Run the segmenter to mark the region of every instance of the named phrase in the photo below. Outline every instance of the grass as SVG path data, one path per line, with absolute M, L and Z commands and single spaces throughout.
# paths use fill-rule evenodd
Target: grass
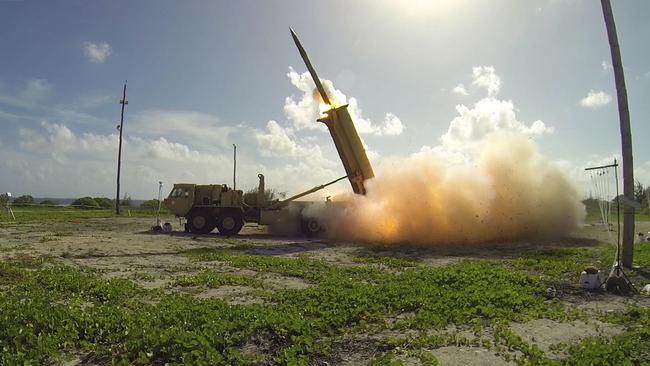
M 151 281 L 155 278 L 145 273 L 134 273 L 130 279 L 105 279 L 93 270 L 62 265 L 51 258 L 20 255 L 0 262 L 0 365 L 61 363 L 71 354 L 87 355 L 91 364 L 199 364 L 222 365 L 340 363 L 340 353 L 351 340 L 364 340 L 358 351 L 368 350 L 372 365 L 400 365 L 405 357 L 414 358 L 427 365 L 438 364 L 430 349 L 453 345 L 469 345 L 487 348 L 520 365 L 551 365 L 650 364 L 650 309 L 631 307 L 623 312 L 603 315 L 603 321 L 624 326 L 625 332 L 612 338 L 591 337 L 565 347 L 567 358 L 554 360 L 513 332 L 509 324 L 542 318 L 564 321 L 586 317 L 584 313 L 549 295 L 547 289 L 556 285 L 577 288 L 577 277 L 583 268 L 590 265 L 605 269 L 612 264 L 614 254 L 611 246 L 598 245 L 587 247 L 531 250 L 495 260 L 466 260 L 438 267 L 430 267 L 424 262 L 387 250 L 377 253 L 364 251 L 353 259 L 357 266 L 340 266 L 306 255 L 290 257 L 252 254 L 253 244 L 243 240 L 218 239 L 229 247 L 220 249 L 198 248 L 180 253 L 195 263 L 218 261 L 235 268 L 255 271 L 258 275 L 244 275 L 206 270 L 190 275 L 173 278 L 168 288 L 150 291 L 138 285 L 133 280 Z M 219 298 L 199 299 L 181 290 L 185 287 L 216 288 L 225 285 L 252 286 L 262 301 L 254 304 L 232 305 Z M 311 286 L 298 289 L 275 289 L 263 283 L 266 272 L 302 278 Z M 635 249 L 635 263 L 650 269 L 650 244 Z M 451 326 L 486 334 L 472 340 L 443 332 Z M 90 217 L 99 212 L 79 210 L 83 217 L 35 215 L 34 220 L 75 220 Z M 44 240 L 65 240 L 73 232 L 50 232 Z
M 198 299 L 183 293 L 144 289 L 127 279 L 103 279 L 92 270 L 59 265 L 46 259 L 17 258 L 0 265 L 0 349 L 0 364 L 46 363 L 64 359 L 66 354 L 80 352 L 94 355 L 93 362 L 125 364 L 253 364 L 257 363 L 304 364 L 318 360 L 336 361 L 336 351 L 350 335 L 377 332 L 382 330 L 422 332 L 417 336 L 400 338 L 380 338 L 370 345 L 377 352 L 371 364 L 384 365 L 400 364 L 400 357 L 406 354 L 429 364 L 437 361 L 427 349 L 467 342 L 454 337 L 425 333 L 452 325 L 493 330 L 492 338 L 480 340 L 479 346 L 508 349 L 519 364 L 600 364 L 603 360 L 618 359 L 650 347 L 650 312 L 646 309 L 632 309 L 610 320 L 628 327 L 624 334 L 612 339 L 590 338 L 568 348 L 567 360 L 554 361 L 510 331 L 508 323 L 540 318 L 549 318 L 563 321 L 583 316 L 581 312 L 569 309 L 559 301 L 547 298 L 546 289 L 552 277 L 570 279 L 576 269 L 603 255 L 601 247 L 533 252 L 519 258 L 504 260 L 468 260 L 441 267 L 426 267 L 404 257 L 382 256 L 360 256 L 357 261 L 361 266 L 342 267 L 309 257 L 276 257 L 251 254 L 243 247 L 235 249 L 195 249 L 182 253 L 193 261 L 221 261 L 237 268 L 301 277 L 314 284 L 307 288 L 257 292 L 264 300 L 262 304 L 231 305 L 219 299 Z M 264 288 L 263 280 L 255 277 L 205 270 L 195 274 L 176 278 L 171 287 L 239 285 Z M 254 345 L 252 353 L 245 345 Z
M 43 222 L 53 222 L 70 221 L 94 218 L 103 218 L 116 217 L 114 209 L 84 209 L 62 206 L 53 206 L 41 207 L 37 206 L 14 207 L 13 210 L 16 221 L 12 220 L 4 211 L 0 211 L 0 224 L 13 224 Z M 125 217 L 152 217 L 156 215 L 155 211 L 137 208 L 133 208 L 123 208 L 120 216 Z M 168 213 L 160 213 L 168 217 Z
M 418 265 L 418 259 L 409 257 L 398 257 L 387 255 L 378 255 L 366 254 L 355 257 L 353 260 L 356 263 L 368 264 L 372 264 L 384 266 L 390 268 L 396 269 L 412 267 Z
M 602 220 L 600 210 L 598 203 L 595 199 L 590 199 L 583 202 L 586 208 L 587 214 L 586 220 L 589 222 L 600 221 Z M 635 210 L 635 219 L 638 221 L 650 221 L 650 214 L 649 210 L 647 206 L 643 206 Z M 617 208 L 616 203 L 612 203 L 611 207 L 610 218 L 612 222 L 616 222 L 617 212 Z M 621 220 L 622 218 L 623 212 L 621 212 Z
M 239 275 L 205 270 L 197 274 L 189 276 L 184 276 L 176 278 L 172 284 L 172 286 L 179 286 L 183 287 L 194 286 L 206 286 L 212 288 L 216 288 L 225 285 L 235 285 L 255 287 L 263 287 L 263 282 L 260 280 L 250 276 Z
M 301 277 L 314 285 L 303 289 L 262 290 L 258 294 L 264 300 L 262 304 L 231 305 L 219 299 L 199 299 L 183 293 L 147 290 L 126 279 L 104 279 L 92 270 L 59 265 L 46 258 L 19 257 L 0 264 L 0 354 L 0 364 L 42 364 L 64 359 L 66 354 L 78 352 L 92 354 L 96 363 L 136 364 L 212 364 L 219 365 L 267 363 L 298 365 L 325 359 L 336 364 L 336 349 L 346 342 L 345 335 L 377 332 L 383 329 L 396 331 L 415 330 L 419 335 L 400 338 L 380 338 L 368 346 L 378 351 L 371 364 L 398 365 L 405 354 L 429 365 L 437 362 L 428 349 L 465 342 L 456 338 L 427 332 L 452 325 L 494 330 L 492 338 L 481 340 L 480 346 L 517 351 L 512 357 L 518 364 L 598 364 L 603 360 L 618 359 L 635 349 L 650 349 L 650 312 L 646 309 L 632 309 L 610 320 L 628 327 L 624 334 L 613 339 L 591 338 L 569 347 L 569 359 L 555 362 L 511 332 L 508 323 L 546 317 L 562 321 L 582 316 L 580 312 L 568 309 L 560 302 L 546 297 L 546 289 L 553 277 L 570 278 L 576 267 L 602 256 L 597 247 L 538 252 L 507 260 L 468 260 L 441 267 L 428 267 L 404 258 L 387 256 L 359 256 L 361 266 L 343 267 L 307 257 L 278 257 L 249 254 L 245 249 L 194 249 L 182 253 L 193 261 L 221 261 L 237 268 Z M 264 288 L 263 280 L 255 277 L 206 270 L 196 274 L 176 278 L 171 286 L 218 287 L 224 285 L 239 285 Z M 648 361 L 647 354 L 639 352 L 638 361 Z

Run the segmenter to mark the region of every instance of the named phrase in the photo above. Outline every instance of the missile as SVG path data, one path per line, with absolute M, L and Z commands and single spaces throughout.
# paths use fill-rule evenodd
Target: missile
M 301 44 L 296 34 L 292 28 L 290 28 L 291 35 L 310 74 L 323 100 L 327 105 L 332 105 L 327 94 L 316 72 L 311 63 L 305 50 Z

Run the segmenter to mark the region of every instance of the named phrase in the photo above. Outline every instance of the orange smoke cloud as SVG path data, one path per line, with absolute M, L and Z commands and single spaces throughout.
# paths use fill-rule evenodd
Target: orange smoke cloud
M 328 227 L 327 235 L 333 238 L 358 241 L 426 245 L 485 242 L 529 238 L 543 238 L 564 236 L 579 228 L 585 217 L 585 211 L 578 190 L 559 168 L 538 153 L 536 145 L 523 135 L 509 134 L 494 134 L 483 140 L 473 158 L 462 164 L 451 163 L 442 152 L 423 152 L 404 158 L 387 159 L 380 168 L 377 177 L 367 182 L 367 196 L 350 195 L 346 197 L 346 202 L 311 206 L 304 214 L 318 218 Z

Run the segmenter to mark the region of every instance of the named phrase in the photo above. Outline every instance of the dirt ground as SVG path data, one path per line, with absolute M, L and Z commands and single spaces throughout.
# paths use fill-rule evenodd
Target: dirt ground
M 153 223 L 151 218 L 111 218 L 37 224 L 4 225 L 0 227 L 0 259 L 22 256 L 47 256 L 66 264 L 92 267 L 108 278 L 119 277 L 128 278 L 147 288 L 165 288 L 176 277 L 209 268 L 221 271 L 257 276 L 273 288 L 304 288 L 311 285 L 300 278 L 288 277 L 270 273 L 261 273 L 232 267 L 220 262 L 193 262 L 178 253 L 195 248 L 215 248 L 236 245 L 250 245 L 249 253 L 273 256 L 293 256 L 307 252 L 315 257 L 340 266 L 355 266 L 354 257 L 372 250 L 375 254 L 388 253 L 416 257 L 425 265 L 440 266 L 469 258 L 502 258 L 530 248 L 580 246 L 599 240 L 607 240 L 609 234 L 600 226 L 587 226 L 573 237 L 562 241 L 529 242 L 510 244 L 506 250 L 497 243 L 478 247 L 414 248 L 376 247 L 355 243 L 334 242 L 322 239 L 269 236 L 263 227 L 248 224 L 237 237 L 225 237 L 215 234 L 197 236 L 177 231 L 170 234 L 154 234 L 148 230 Z M 551 346 L 560 343 L 572 343 L 588 336 L 600 335 L 611 336 L 621 333 L 623 329 L 619 326 L 592 320 L 561 323 L 542 318 L 525 323 L 513 324 L 513 331 L 528 342 L 536 345 L 543 351 L 561 357 L 562 351 L 553 350 Z M 469 342 L 459 342 L 459 346 L 446 346 L 432 351 L 443 365 L 506 365 L 512 363 L 496 356 L 489 350 Z M 601 294 L 597 296 L 580 296 L 572 300 L 574 305 L 600 312 L 619 311 L 630 303 L 650 306 L 649 297 L 637 296 L 630 298 Z M 193 293 L 199 297 L 220 297 L 233 304 L 254 303 L 260 300 L 251 295 L 250 288 L 243 286 L 221 286 L 214 289 L 204 290 L 192 287 L 182 290 Z M 366 364 L 371 355 L 356 354 L 352 349 L 347 357 L 342 357 L 343 364 L 351 365 Z M 482 337 L 465 330 L 449 329 L 462 338 L 476 339 Z M 637 224 L 637 231 L 650 232 L 650 221 Z M 178 222 L 172 221 L 178 230 Z M 412 360 L 404 359 L 407 364 Z

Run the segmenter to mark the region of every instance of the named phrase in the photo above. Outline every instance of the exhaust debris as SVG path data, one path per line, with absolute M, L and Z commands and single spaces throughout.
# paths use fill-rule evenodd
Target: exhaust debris
M 544 238 L 564 236 L 579 228 L 586 215 L 578 190 L 559 168 L 540 154 L 536 146 L 524 133 L 497 132 L 485 136 L 477 146 L 475 153 L 465 159 L 451 159 L 448 151 L 433 149 L 425 150 L 405 158 L 389 158 L 384 160 L 376 177 L 366 182 L 367 196 L 352 195 L 338 196 L 331 204 L 313 205 L 304 214 L 321 220 L 328 228 L 327 236 L 337 239 L 395 244 L 399 243 L 424 246 L 435 245 L 480 243 L 529 238 Z

